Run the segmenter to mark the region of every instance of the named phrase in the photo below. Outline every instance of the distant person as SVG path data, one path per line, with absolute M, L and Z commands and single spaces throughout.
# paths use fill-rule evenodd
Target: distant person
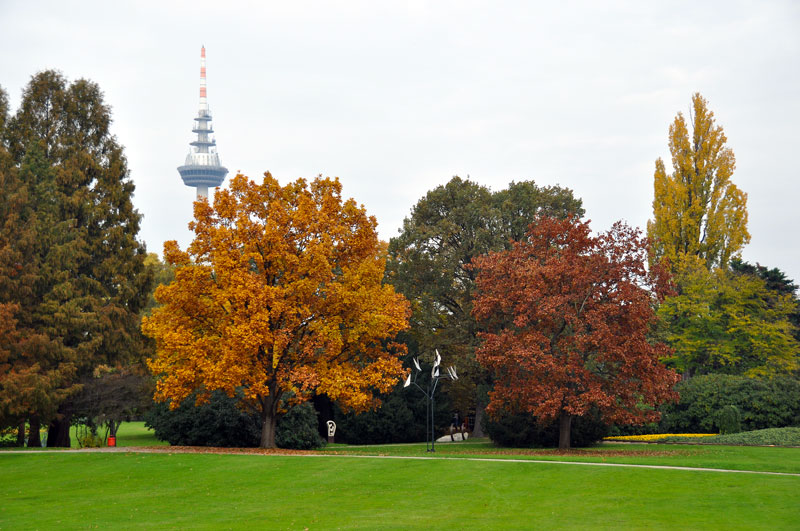
M 450 430 L 451 441 L 455 441 L 454 433 L 458 431 L 459 426 L 463 425 L 459 421 L 459 416 L 458 412 L 454 412 L 453 416 L 451 421 Z M 462 432 L 462 441 L 463 439 L 463 430 Z

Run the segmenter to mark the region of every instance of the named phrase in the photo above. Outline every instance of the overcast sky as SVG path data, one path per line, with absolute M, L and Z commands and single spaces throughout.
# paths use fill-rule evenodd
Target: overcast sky
M 198 102 L 199 50 L 207 48 L 208 94 L 221 161 L 233 175 L 239 171 L 258 180 L 267 169 L 284 184 L 299 177 L 339 176 L 347 197 L 353 197 L 378 219 L 382 239 L 394 237 L 413 205 L 429 190 L 459 174 L 498 191 L 514 179 L 567 187 L 582 199 L 594 231 L 606 230 L 618 218 L 643 229 L 652 214 L 654 160 L 662 156 L 669 166 L 668 127 L 679 110 L 687 114 L 693 92 L 704 94 L 738 160 L 733 182 L 748 194 L 751 239 L 743 258 L 781 269 L 800 281 L 798 152 L 800 148 L 800 2 L 605 2 L 510 2 L 437 1 L 240 2 L 234 1 L 148 2 L 0 0 L 0 80 L 15 110 L 30 76 L 43 69 L 58 69 L 70 80 L 85 77 L 98 83 L 113 111 L 113 132 L 125 148 L 136 189 L 134 203 L 143 217 L 141 236 L 150 250 L 160 252 L 164 240 L 177 239 L 184 248 L 193 237 L 187 228 L 195 191 L 183 185 L 176 169 L 188 154 Z

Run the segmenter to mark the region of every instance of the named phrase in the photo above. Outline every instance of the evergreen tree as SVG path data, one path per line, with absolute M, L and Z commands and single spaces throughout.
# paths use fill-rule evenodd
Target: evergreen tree
M 139 312 L 147 301 L 152 274 L 144 267 L 145 247 L 137 238 L 140 216 L 131 203 L 134 186 L 129 177 L 123 150 L 110 132 L 111 116 L 98 85 L 82 79 L 69 84 L 59 72 L 47 71 L 34 75 L 23 93 L 21 106 L 2 132 L 17 176 L 9 193 L 4 198 L 3 241 L 6 247 L 2 267 L 5 298 L 19 305 L 16 317 L 22 339 L 13 345 L 10 361 L 12 378 L 0 384 L 0 395 L 16 397 L 16 407 L 49 423 L 48 446 L 69 445 L 70 396 L 79 389 L 77 381 L 103 362 L 110 365 L 141 357 L 145 344 L 139 331 Z

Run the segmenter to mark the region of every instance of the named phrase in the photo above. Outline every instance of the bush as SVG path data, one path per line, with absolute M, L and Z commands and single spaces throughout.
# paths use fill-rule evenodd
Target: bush
M 494 443 L 500 446 L 521 448 L 532 447 L 557 447 L 559 442 L 559 424 L 557 420 L 544 425 L 539 424 L 534 416 L 526 413 L 512 413 L 504 411 L 493 417 L 487 417 L 484 422 L 484 429 Z M 601 440 L 607 434 L 608 426 L 601 421 L 598 414 L 594 413 L 581 417 L 573 417 L 570 432 L 570 444 L 574 447 L 582 447 L 589 446 Z
M 698 433 L 719 432 L 723 409 L 730 405 L 735 406 L 739 411 L 741 419 L 740 429 L 745 431 L 792 426 L 800 426 L 800 381 L 786 377 L 762 380 L 738 376 L 718 374 L 711 374 L 694 377 L 678 383 L 675 389 L 681 394 L 678 404 L 665 404 L 661 409 L 663 415 L 660 427 L 661 433 Z
M 276 427 L 276 445 L 281 448 L 305 450 L 320 448 L 327 443 L 318 433 L 317 426 L 317 414 L 313 407 L 310 403 L 304 403 L 293 407 L 283 416 L 279 420 Z
M 800 446 L 800 427 L 786 427 L 784 428 L 775 428 L 713 436 L 700 439 L 685 437 L 668 437 L 666 441 L 671 442 L 711 444 L 728 445 L 757 446 Z
M 659 424 L 656 422 L 652 422 L 641 425 L 619 425 L 613 424 L 608 427 L 608 432 L 606 437 L 617 436 L 627 436 L 642 435 L 659 434 Z
M 81 448 L 95 448 L 104 447 L 106 443 L 105 438 L 96 433 L 89 432 L 84 434 L 77 437 L 78 443 Z
M 260 441 L 261 429 L 261 420 L 256 416 L 248 413 L 237 407 L 237 399 L 228 397 L 223 392 L 215 391 L 211 396 L 209 402 L 195 407 L 195 396 L 193 395 L 184 400 L 177 409 L 171 411 L 166 403 L 156 404 L 145 416 L 146 425 L 154 430 L 155 436 L 160 440 L 166 441 L 171 445 L 229 447 L 257 447 Z
M 733 405 L 728 405 L 721 409 L 718 421 L 721 434 L 731 434 L 741 432 L 741 415 L 738 408 Z
M 426 436 L 426 410 L 427 406 L 425 396 L 418 389 L 398 387 L 390 394 L 383 398 L 383 403 L 377 410 L 365 412 L 360 414 L 344 413 L 337 408 L 334 419 L 337 425 L 336 439 L 352 444 L 386 444 L 424 441 Z M 436 395 L 434 420 L 437 434 L 443 434 L 450 425 L 452 414 L 449 398 L 443 393 Z
M 145 416 L 146 425 L 154 430 L 156 437 L 172 445 L 226 447 L 258 447 L 260 442 L 262 422 L 259 416 L 243 410 L 237 406 L 238 399 L 229 397 L 222 392 L 214 391 L 208 403 L 195 407 L 195 397 L 191 396 L 184 400 L 176 410 L 170 410 L 167 404 L 156 404 Z M 276 428 L 276 444 L 283 448 L 318 448 L 323 442 L 317 433 L 316 417 L 312 407 L 308 404 L 292 408 L 285 416 L 278 421 Z

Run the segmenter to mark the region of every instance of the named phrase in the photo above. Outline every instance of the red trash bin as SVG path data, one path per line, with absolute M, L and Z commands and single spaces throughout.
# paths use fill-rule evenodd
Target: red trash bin
M 115 436 L 109 436 L 108 439 L 108 446 L 111 447 L 115 447 L 116 445 L 116 440 Z

